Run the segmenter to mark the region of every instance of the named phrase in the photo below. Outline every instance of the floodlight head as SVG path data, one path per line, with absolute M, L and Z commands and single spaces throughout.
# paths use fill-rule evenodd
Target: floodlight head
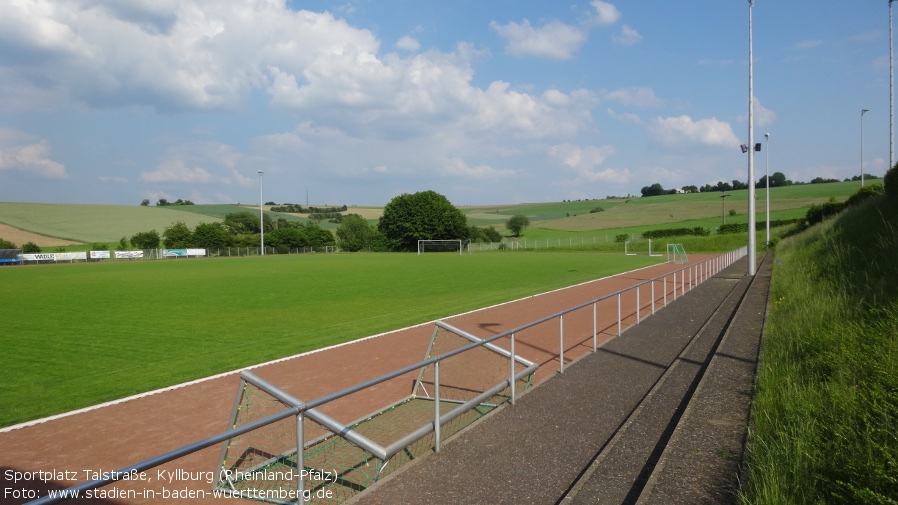
M 755 147 L 754 151 L 760 152 L 761 150 L 761 143 L 756 143 L 754 147 Z
M 764 134 L 765 139 L 769 140 L 770 136 L 769 132 Z
M 747 153 L 749 149 L 747 145 L 746 144 L 742 144 L 740 147 L 743 153 Z
M 257 172 L 260 176 L 264 174 L 264 171 L 260 170 L 257 170 Z
M 869 110 L 867 109 L 862 109 L 861 113 L 862 117 L 864 113 L 869 112 Z

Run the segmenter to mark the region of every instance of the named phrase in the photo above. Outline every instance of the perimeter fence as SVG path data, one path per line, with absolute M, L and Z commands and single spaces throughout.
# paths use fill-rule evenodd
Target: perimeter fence
M 226 431 L 55 493 L 28 503 L 35 505 L 58 503 L 222 443 L 219 459 L 214 464 L 214 490 L 236 496 L 274 503 L 340 504 L 407 462 L 428 452 L 439 452 L 442 440 L 504 404 L 514 404 L 522 388 L 528 387 L 538 365 L 515 354 L 522 335 L 536 330 L 551 337 L 557 327 L 558 373 L 565 373 L 565 352 L 586 345 L 596 353 L 600 331 L 613 337 L 672 302 L 747 254 L 747 248 L 742 248 L 689 265 L 483 339 L 441 321 L 434 322 L 434 332 L 424 360 L 378 377 L 310 401 L 302 401 L 252 372 L 244 370 Z M 352 422 L 341 422 L 323 413 L 323 409 L 342 399 L 351 400 L 351 395 L 364 394 L 384 383 L 410 376 L 416 377 L 411 395 Z M 572 320 L 592 316 L 591 334 L 571 335 Z M 600 329 L 597 316 L 600 306 L 603 313 L 613 312 L 615 323 Z

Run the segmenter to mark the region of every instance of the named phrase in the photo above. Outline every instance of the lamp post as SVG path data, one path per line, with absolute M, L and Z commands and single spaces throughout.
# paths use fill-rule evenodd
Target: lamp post
M 864 114 L 870 110 L 866 109 L 862 109 L 861 114 L 861 163 L 860 167 L 861 173 L 861 178 L 862 188 L 864 185 L 864 150 Z
M 260 239 L 261 255 L 265 255 L 264 238 L 264 227 L 263 210 L 262 181 L 262 177 L 265 171 L 259 170 L 257 172 L 260 177 Z
M 754 125 L 753 110 L 753 63 L 752 40 L 752 14 L 753 0 L 748 0 L 749 8 L 749 90 L 748 133 L 748 243 L 747 247 L 748 259 L 748 264 L 747 275 L 754 276 L 756 272 L 756 235 L 755 196 L 754 165 L 754 142 L 753 129 Z
M 770 247 L 770 187 L 769 164 L 769 140 L 770 136 L 769 132 L 764 134 L 765 140 L 765 155 L 766 159 L 765 164 L 765 172 L 766 176 L 765 180 L 766 192 L 766 237 L 765 246 Z
M 892 3 L 896 0 L 889 0 L 889 169 L 895 166 L 895 72 L 894 59 L 892 45 Z
M 722 222 L 724 225 L 726 224 L 725 219 L 726 212 L 725 209 L 725 198 L 732 195 L 729 195 L 725 193 L 723 193 L 720 197 L 722 200 Z

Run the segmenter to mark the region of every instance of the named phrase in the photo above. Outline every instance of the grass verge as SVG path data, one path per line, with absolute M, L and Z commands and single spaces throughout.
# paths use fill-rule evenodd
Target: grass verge
M 838 217 L 778 243 L 771 290 L 771 305 L 753 413 L 753 426 L 747 456 L 748 479 L 743 488 L 742 504 L 819 504 L 898 503 L 898 302 L 898 202 L 880 197 L 843 213 Z

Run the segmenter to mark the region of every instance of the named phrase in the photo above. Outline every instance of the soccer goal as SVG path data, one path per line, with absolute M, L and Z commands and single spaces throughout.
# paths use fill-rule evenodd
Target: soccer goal
M 418 256 L 426 252 L 456 252 L 456 250 L 460 256 L 463 252 L 464 246 L 464 240 L 460 239 L 443 240 L 429 239 L 418 240 Z
M 667 244 L 667 263 L 687 263 L 688 259 L 684 247 L 680 244 Z
M 660 256 L 662 255 L 653 253 L 652 244 L 652 239 L 635 239 L 625 241 L 625 255 L 632 256 L 639 255 Z

